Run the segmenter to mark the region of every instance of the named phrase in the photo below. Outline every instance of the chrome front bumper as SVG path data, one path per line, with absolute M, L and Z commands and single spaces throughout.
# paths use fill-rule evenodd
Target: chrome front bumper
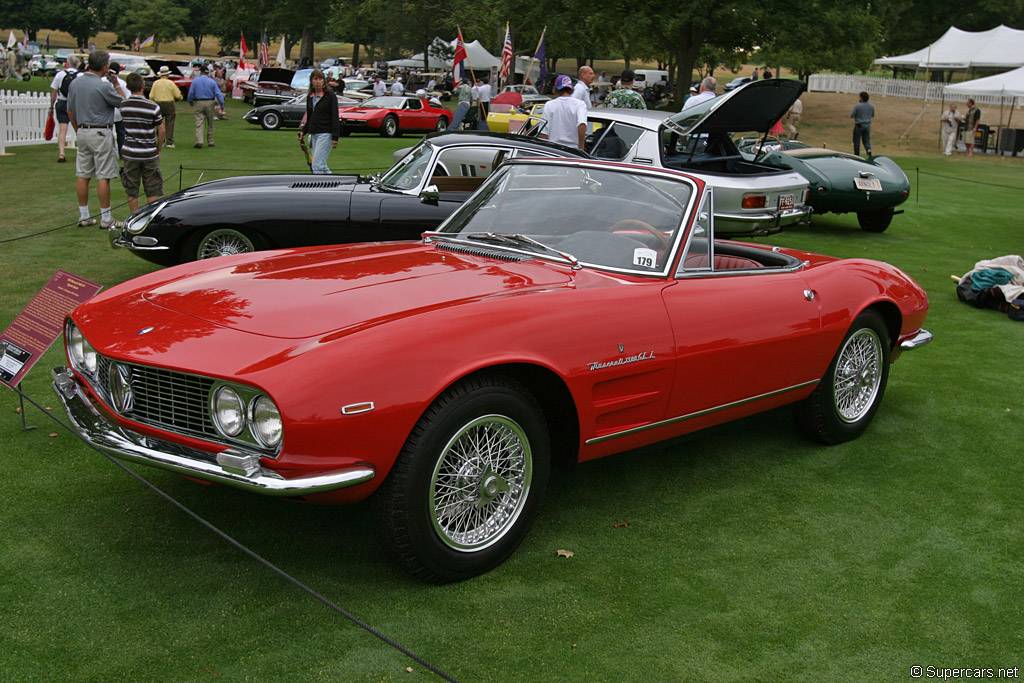
M 932 341 L 933 337 L 932 333 L 922 328 L 918 332 L 916 335 L 900 343 L 900 348 L 903 350 L 911 350 L 924 345 Z
M 53 387 L 74 427 L 89 443 L 116 458 L 167 470 L 191 477 L 273 496 L 300 497 L 357 485 L 372 480 L 376 469 L 369 465 L 361 465 L 323 474 L 286 479 L 276 472 L 259 466 L 260 455 L 241 448 L 230 448 L 216 455 L 127 430 L 109 422 L 95 408 L 70 370 L 64 367 L 56 367 L 51 372 Z
M 132 238 L 125 232 L 123 228 L 111 227 L 107 233 L 112 249 L 125 248 L 137 251 L 166 251 L 171 247 L 164 245 L 159 245 L 156 239 L 152 237 L 141 235 Z

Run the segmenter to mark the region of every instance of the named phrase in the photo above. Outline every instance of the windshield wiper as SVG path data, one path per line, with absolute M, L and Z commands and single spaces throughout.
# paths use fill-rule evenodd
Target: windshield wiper
M 580 261 L 571 254 L 561 251 L 527 236 L 519 234 L 513 234 L 486 232 L 464 233 L 447 233 L 432 231 L 423 233 L 423 237 L 429 240 L 439 239 L 455 241 L 470 240 L 483 241 L 501 245 L 520 247 L 525 244 L 537 247 L 548 253 L 556 255 L 571 265 L 575 269 L 581 269 Z
M 527 236 L 520 234 L 511 234 L 486 232 L 488 233 L 469 233 L 465 235 L 468 239 L 491 240 L 500 243 L 516 246 L 520 246 L 526 244 L 539 248 L 544 251 L 558 256 L 567 262 L 575 269 L 581 268 L 578 259 L 573 255 L 554 248 Z

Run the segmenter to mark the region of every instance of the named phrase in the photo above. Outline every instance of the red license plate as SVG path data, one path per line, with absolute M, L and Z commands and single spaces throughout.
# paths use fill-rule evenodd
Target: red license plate
M 795 208 L 795 195 L 791 194 L 779 195 L 778 210 L 789 210 Z

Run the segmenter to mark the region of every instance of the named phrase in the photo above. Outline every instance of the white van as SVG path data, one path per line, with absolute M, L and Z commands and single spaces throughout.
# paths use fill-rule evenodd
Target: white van
M 638 69 L 634 71 L 635 77 L 633 86 L 637 89 L 643 89 L 650 86 L 660 85 L 666 88 L 668 83 L 668 74 L 667 70 Z

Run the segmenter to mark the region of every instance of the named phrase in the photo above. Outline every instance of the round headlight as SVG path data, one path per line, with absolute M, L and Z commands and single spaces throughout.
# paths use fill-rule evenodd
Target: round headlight
M 261 396 L 254 401 L 252 411 L 252 430 L 257 440 L 266 447 L 275 447 L 280 443 L 283 431 L 281 417 L 278 409 L 271 399 L 265 396 Z
M 213 412 L 215 425 L 222 434 L 231 437 L 236 437 L 242 432 L 244 425 L 244 404 L 237 392 L 229 386 L 222 386 L 215 391 L 213 402 Z
M 83 370 L 93 375 L 97 368 L 98 360 L 98 356 L 95 350 L 76 326 L 72 324 L 69 327 L 67 338 L 67 344 L 70 357 L 72 362 L 78 370 Z

